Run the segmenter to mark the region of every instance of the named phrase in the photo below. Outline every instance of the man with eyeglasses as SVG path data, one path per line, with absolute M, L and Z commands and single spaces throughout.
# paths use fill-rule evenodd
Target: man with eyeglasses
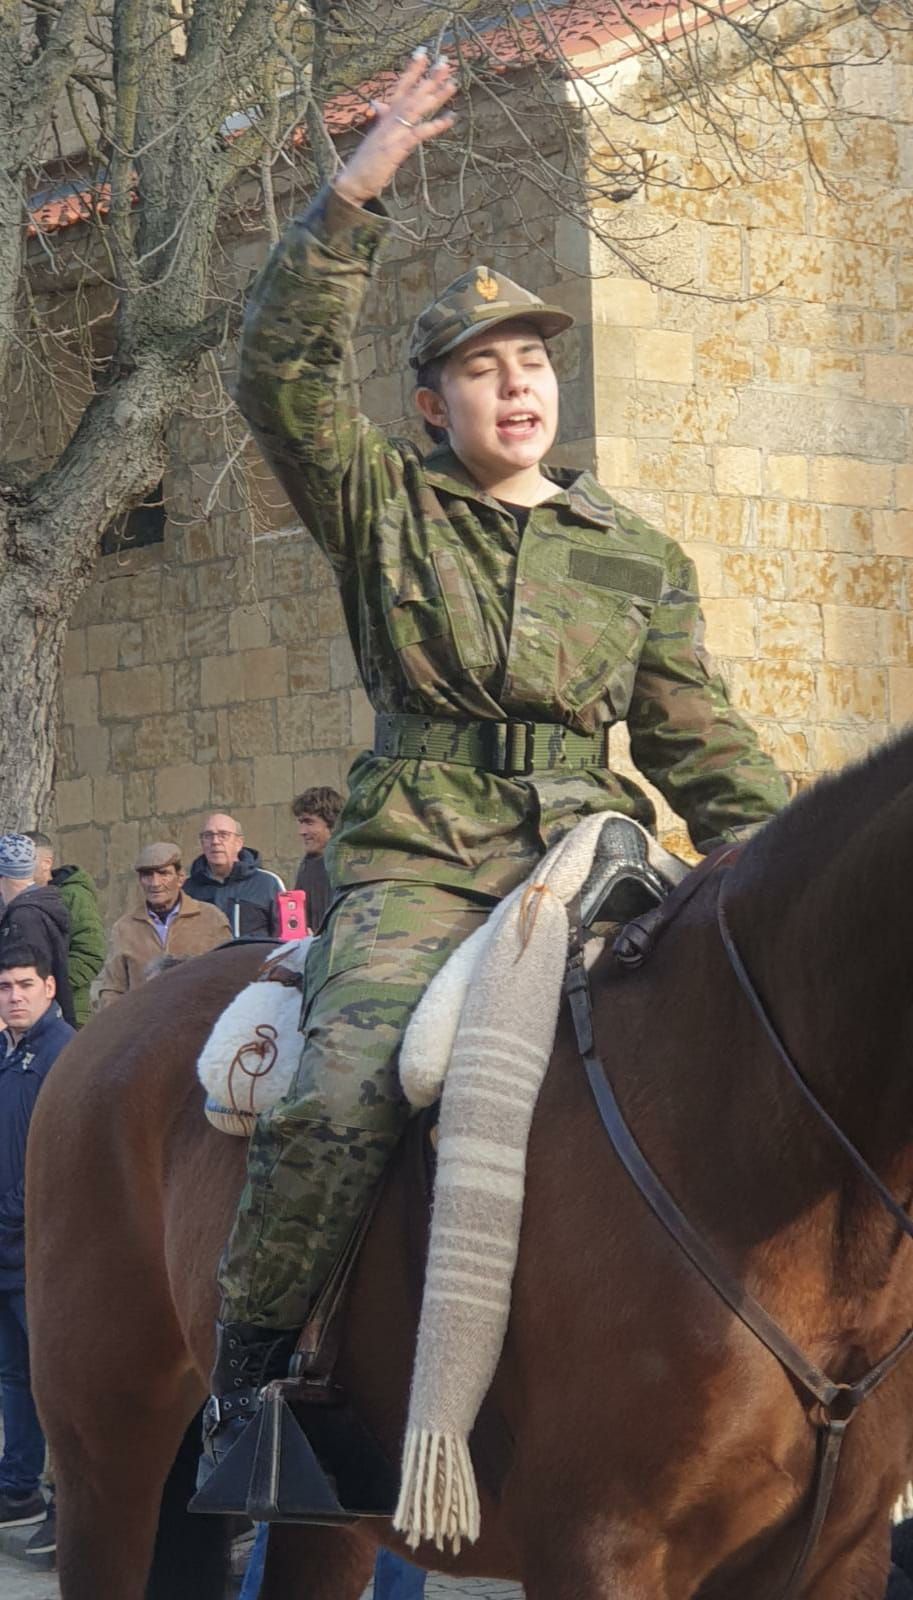
M 259 852 L 244 845 L 243 835 L 237 821 L 229 815 L 215 812 L 206 819 L 199 835 L 203 852 L 193 863 L 183 889 L 192 899 L 214 905 L 228 918 L 233 937 L 273 938 L 280 934 L 276 895 L 286 887 L 279 876 L 261 867 Z

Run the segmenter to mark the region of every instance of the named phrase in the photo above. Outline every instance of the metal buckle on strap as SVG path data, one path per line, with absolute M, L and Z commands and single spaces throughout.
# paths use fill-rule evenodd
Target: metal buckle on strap
M 504 757 L 503 774 L 507 776 L 528 776 L 534 772 L 534 753 L 535 723 L 531 721 L 522 721 L 508 720 L 504 727 Z
M 219 1395 L 210 1395 L 203 1408 L 202 1421 L 204 1432 L 220 1426 L 223 1419 L 223 1411 Z

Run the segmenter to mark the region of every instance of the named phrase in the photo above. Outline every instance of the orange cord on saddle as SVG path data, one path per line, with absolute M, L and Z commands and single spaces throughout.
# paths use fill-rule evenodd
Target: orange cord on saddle
M 278 1059 L 277 1030 L 270 1024 L 258 1024 L 254 1030 L 256 1038 L 240 1047 L 232 1060 L 228 1074 L 228 1088 L 231 1108 L 239 1114 L 245 1111 L 255 1114 L 254 1099 L 255 1082 L 270 1072 Z M 247 1107 L 240 1106 L 235 1096 L 233 1080 L 236 1070 L 249 1079 L 248 1103 Z M 253 1064 L 249 1066 L 247 1058 L 253 1058 Z
M 518 926 L 521 948 L 515 959 L 515 964 L 525 952 L 534 931 L 543 897 L 548 894 L 558 899 L 547 883 L 535 883 L 527 886 L 522 896 L 518 910 Z

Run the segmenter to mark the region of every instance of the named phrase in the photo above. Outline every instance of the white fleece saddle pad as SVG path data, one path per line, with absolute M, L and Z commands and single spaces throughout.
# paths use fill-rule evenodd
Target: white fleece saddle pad
M 271 952 L 257 980 L 245 987 L 217 1019 L 199 1057 L 196 1071 L 206 1091 L 205 1115 L 220 1131 L 249 1138 L 258 1116 L 269 1110 L 289 1093 L 300 1056 L 300 988 L 269 980 L 271 970 L 281 966 L 302 975 L 311 939 L 292 941 Z M 408 1100 L 415 1106 L 426 1105 L 440 1096 L 444 1073 L 480 945 L 491 936 L 491 919 L 451 957 L 435 980 L 430 1001 L 422 1001 L 409 1028 L 403 1054 L 403 1084 Z M 581 824 L 567 837 L 576 842 L 586 837 L 581 877 L 588 875 L 583 896 L 591 885 L 597 896 L 601 891 L 614 840 L 623 840 L 622 858 L 632 859 L 631 841 L 637 841 L 644 860 L 668 889 L 678 882 L 686 868 L 636 824 L 609 813 Z M 592 940 L 588 948 L 588 966 L 603 948 L 600 940 Z M 535 883 L 540 873 L 536 869 L 528 882 Z M 544 1032 L 554 1031 L 550 1021 Z
M 302 1048 L 299 1027 L 301 1004 L 301 987 L 268 980 L 271 970 L 280 966 L 302 975 L 311 939 L 293 941 L 270 953 L 258 979 L 244 988 L 217 1019 L 197 1061 L 197 1074 L 206 1092 L 205 1115 L 221 1131 L 249 1138 L 259 1115 L 272 1107 L 289 1092 Z

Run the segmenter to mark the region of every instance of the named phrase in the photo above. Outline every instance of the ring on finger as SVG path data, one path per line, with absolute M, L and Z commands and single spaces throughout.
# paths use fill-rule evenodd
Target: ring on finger
M 397 114 L 394 114 L 394 121 L 411 130 L 415 128 L 417 124 Z

